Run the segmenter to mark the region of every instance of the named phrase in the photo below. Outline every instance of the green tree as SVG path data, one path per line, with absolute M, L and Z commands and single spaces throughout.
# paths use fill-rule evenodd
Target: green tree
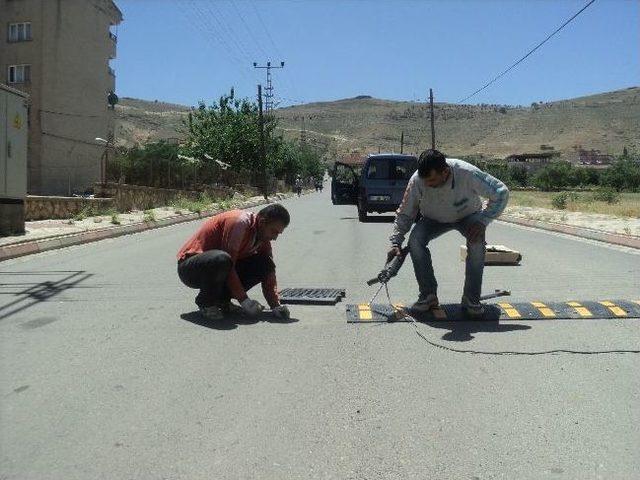
M 601 178 L 601 185 L 613 188 L 618 191 L 640 191 L 640 159 L 624 157 L 620 157 L 614 164 L 602 173 Z
M 559 161 L 557 162 L 552 162 L 537 172 L 533 179 L 533 185 L 544 191 L 551 191 L 558 190 L 569 185 L 576 180 L 573 171 L 574 167 L 568 162 L 564 161 Z

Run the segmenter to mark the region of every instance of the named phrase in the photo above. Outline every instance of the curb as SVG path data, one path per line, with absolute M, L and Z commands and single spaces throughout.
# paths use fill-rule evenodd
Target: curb
M 507 223 L 511 223 L 570 235 L 622 246 L 638 249 L 640 249 L 640 237 L 606 232 L 582 227 L 578 227 L 520 218 L 507 215 L 501 215 L 498 220 Z
M 143 222 L 122 226 L 115 226 L 97 230 L 45 238 L 0 246 L 0 262 L 19 257 L 80 244 L 95 242 L 102 240 L 145 231 L 209 217 L 225 210 L 217 209 L 166 218 L 152 222 Z M 278 194 L 270 199 L 243 202 L 233 208 L 246 209 L 280 200 L 290 197 L 290 194 Z

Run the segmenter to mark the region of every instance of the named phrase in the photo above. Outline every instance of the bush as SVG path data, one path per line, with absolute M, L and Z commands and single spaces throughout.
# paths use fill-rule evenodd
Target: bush
M 156 220 L 155 213 L 153 210 L 149 209 L 144 211 L 143 221 L 146 222 L 155 222 Z
M 552 205 L 555 209 L 559 209 L 562 210 L 566 209 L 568 200 L 569 200 L 569 196 L 568 192 L 561 192 L 554 195 L 553 194 L 552 201 Z
M 609 204 L 615 204 L 620 202 L 620 194 L 614 189 L 609 187 L 605 187 L 593 193 L 593 200 L 598 201 L 605 202 Z
M 610 187 L 618 191 L 640 191 L 640 162 L 636 159 L 622 157 L 618 160 L 610 167 L 602 173 L 601 182 L 602 186 Z

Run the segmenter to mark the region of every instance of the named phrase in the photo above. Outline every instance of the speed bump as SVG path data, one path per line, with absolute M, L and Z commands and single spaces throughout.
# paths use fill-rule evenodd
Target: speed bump
M 485 311 L 483 315 L 470 317 L 458 304 L 443 304 L 437 309 L 427 312 L 416 312 L 397 304 L 393 306 L 386 304 L 362 304 L 346 306 L 347 323 L 403 322 L 415 320 L 422 322 L 437 322 L 473 320 L 478 321 L 496 321 L 500 320 L 521 321 L 535 321 L 591 319 L 640 318 L 640 300 L 632 300 L 572 301 L 564 302 L 544 302 L 538 301 L 530 302 L 485 304 Z

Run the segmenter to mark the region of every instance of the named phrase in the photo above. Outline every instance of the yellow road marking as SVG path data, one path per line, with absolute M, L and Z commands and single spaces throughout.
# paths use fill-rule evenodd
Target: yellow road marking
M 498 304 L 505 312 L 509 317 L 510 318 L 521 318 L 520 314 L 511 304 L 507 303 L 498 303 Z
M 573 307 L 576 311 L 579 314 L 584 317 L 591 317 L 593 316 L 591 312 L 585 307 L 580 304 L 579 302 L 571 301 L 572 302 L 567 302 L 569 306 Z
M 543 316 L 548 318 L 550 317 L 554 317 L 556 316 L 554 312 L 545 304 L 540 302 L 531 302 L 531 304 L 535 307 L 541 312 Z
M 358 307 L 360 320 L 372 320 L 372 313 L 369 305 L 367 304 L 359 304 Z
M 619 316 L 627 316 L 627 312 L 610 301 L 601 301 L 597 303 L 599 303 L 604 306 L 608 308 L 614 315 Z

